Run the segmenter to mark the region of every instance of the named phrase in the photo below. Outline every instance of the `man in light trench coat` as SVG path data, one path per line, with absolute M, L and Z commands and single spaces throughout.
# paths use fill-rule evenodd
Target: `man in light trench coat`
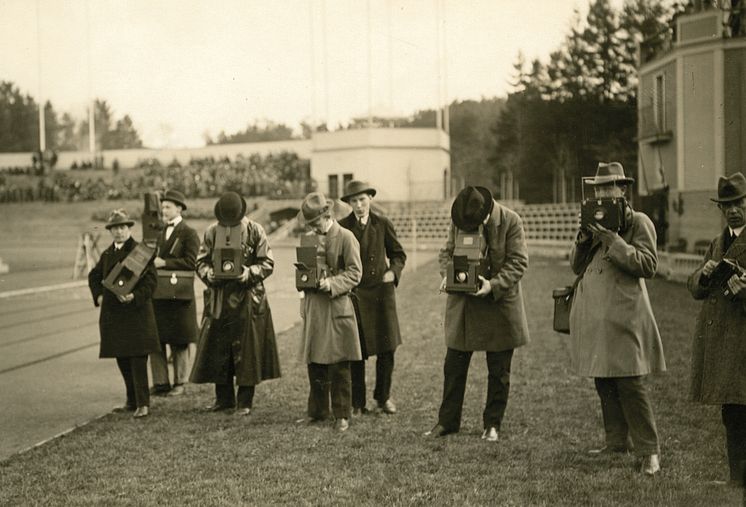
M 489 279 L 480 275 L 480 288 L 476 294 L 448 294 L 445 317 L 445 338 L 447 349 L 444 365 L 444 389 L 437 423 L 425 436 L 440 437 L 459 431 L 468 370 L 473 351 L 486 351 L 488 371 L 487 403 L 484 409 L 482 438 L 489 442 L 497 441 L 509 394 L 511 363 L 514 349 L 528 343 L 529 335 L 520 281 L 528 267 L 528 258 L 522 222 L 517 214 L 496 202 L 487 188 L 470 186 L 463 189 L 456 198 L 451 209 L 452 222 L 445 247 L 440 251 L 441 290 L 445 289 L 447 263 L 453 256 L 457 229 L 468 232 L 483 231 L 486 248 L 482 253 L 489 267 Z
M 589 226 L 589 230 L 580 229 L 571 254 L 571 267 L 576 274 L 585 273 L 576 288 L 570 316 L 571 348 L 573 368 L 578 375 L 593 378 L 601 403 L 606 445 L 599 449 L 590 450 L 590 454 L 623 453 L 632 450 L 641 460 L 640 470 L 649 476 L 659 472 L 659 437 L 644 378 L 650 373 L 666 371 L 661 340 L 650 302 L 644 279 L 653 277 L 657 269 L 656 234 L 652 220 L 625 204 L 625 227 L 618 232 L 609 230 L 596 223 Z M 599 163 L 595 178 L 590 180 L 597 198 L 622 198 L 634 179 L 625 176 L 621 163 Z
M 341 227 L 332 217 L 334 203 L 318 191 L 304 197 L 298 217 L 300 225 L 309 225 L 318 237 L 317 257 L 328 270 L 327 276 L 321 279 L 318 290 L 305 292 L 301 304 L 301 315 L 303 319 L 301 355 L 307 365 L 310 388 L 308 403 L 308 422 L 326 421 L 330 414 L 330 402 L 336 430 L 342 432 L 348 430 L 351 413 L 351 384 L 350 361 L 360 361 L 362 358 L 356 318 L 350 293 L 360 281 L 362 268 L 359 245 L 352 232 Z
M 695 299 L 704 300 L 697 322 L 692 351 L 691 386 L 691 398 L 696 402 L 721 406 L 721 416 L 726 432 L 726 443 L 730 474 L 730 484 L 742 487 L 746 470 L 746 289 L 746 277 L 733 275 L 727 282 L 727 288 L 734 297 L 727 297 L 723 287 L 710 286 L 710 277 L 718 263 L 725 258 L 735 261 L 741 266 L 746 266 L 746 236 L 743 232 L 746 225 L 746 177 L 739 172 L 728 177 L 721 177 L 719 181 L 717 202 L 727 224 L 723 232 L 713 239 L 705 255 L 704 262 L 689 278 L 687 286 Z
M 352 206 L 353 212 L 339 221 L 339 225 L 353 232 L 360 245 L 362 268 L 362 278 L 355 292 L 354 303 L 358 312 L 361 345 L 363 360 L 351 362 L 353 415 L 367 413 L 366 403 L 365 358 L 376 355 L 376 375 L 374 397 L 380 410 L 388 414 L 394 414 L 397 409 L 391 398 L 392 380 L 395 352 L 401 341 L 396 305 L 395 290 L 399 283 L 406 260 L 406 254 L 397 237 L 393 224 L 386 217 L 370 211 L 371 201 L 377 191 L 365 182 L 353 180 L 347 184 L 344 196 L 340 199 Z

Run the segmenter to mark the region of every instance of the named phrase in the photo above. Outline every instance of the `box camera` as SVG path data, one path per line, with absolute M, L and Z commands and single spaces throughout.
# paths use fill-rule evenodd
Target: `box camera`
M 609 230 L 618 231 L 625 228 L 625 220 L 626 200 L 623 198 L 585 198 L 581 204 L 581 227 L 585 229 L 588 225 L 597 223 Z
M 301 237 L 301 246 L 296 248 L 297 262 L 294 264 L 296 268 L 295 281 L 297 290 L 314 290 L 318 289 L 320 280 L 327 276 L 327 268 L 325 264 L 317 255 L 318 239 L 316 235 L 305 235 Z
M 124 296 L 132 291 L 148 265 L 155 256 L 155 249 L 143 243 L 139 243 L 128 255 L 124 260 L 118 263 L 104 280 L 102 284 L 108 290 L 119 296 Z
M 446 283 L 445 290 L 449 293 L 475 293 L 480 289 L 481 283 L 479 279 L 479 275 L 489 278 L 488 268 L 489 264 L 487 260 L 483 258 L 482 253 L 484 249 L 484 240 L 481 226 L 478 232 L 469 233 L 456 229 L 454 253 L 446 268 Z
M 737 262 L 729 259 L 722 259 L 716 266 L 709 277 L 708 287 L 712 289 L 720 289 L 725 297 L 730 300 L 734 299 L 735 295 L 732 293 L 727 284 L 728 280 L 733 276 L 743 276 L 744 272 Z
M 236 279 L 241 276 L 243 269 L 243 253 L 241 239 L 242 228 L 240 224 L 232 227 L 225 226 L 218 224 L 216 227 L 216 233 L 215 242 L 212 255 L 214 278 L 220 280 L 227 280 Z

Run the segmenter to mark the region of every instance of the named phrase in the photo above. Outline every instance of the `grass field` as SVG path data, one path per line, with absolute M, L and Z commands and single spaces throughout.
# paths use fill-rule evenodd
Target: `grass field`
M 709 484 L 712 480 L 728 478 L 719 408 L 695 406 L 687 401 L 691 333 L 699 304 L 691 299 L 682 286 L 658 280 L 648 284 L 663 338 L 669 372 L 651 379 L 651 392 L 662 442 L 662 473 L 651 479 L 638 474 L 633 456 L 593 458 L 585 451 L 603 442 L 599 405 L 591 380 L 575 378 L 569 371 L 568 339 L 551 331 L 551 288 L 573 280 L 568 267 L 555 261 L 534 259 L 523 284 L 532 335 L 531 343 L 515 352 L 511 396 L 499 443 L 489 444 L 481 440 L 481 412 L 486 391 L 484 354 L 474 354 L 460 434 L 433 440 L 421 436 L 435 423 L 442 386 L 442 362 L 445 352 L 441 327 L 445 299 L 434 290 L 439 281 L 434 263 L 404 277 L 397 295 L 404 343 L 397 354 L 393 396 L 401 412 L 393 416 L 377 414 L 353 418 L 349 432 L 337 434 L 327 425 L 309 426 L 295 421 L 304 417 L 307 383 L 305 367 L 296 360 L 299 336 L 297 327 L 278 337 L 284 377 L 258 387 L 254 413 L 247 418 L 198 411 L 212 400 L 208 386 L 191 386 L 186 398 L 153 400 L 152 416 L 139 422 L 126 415 L 110 414 L 45 445 L 0 463 L 0 505 L 45 504 L 68 505 L 239 505 L 244 504 L 485 505 L 740 505 L 741 491 Z M 119 375 L 112 361 L 110 375 Z

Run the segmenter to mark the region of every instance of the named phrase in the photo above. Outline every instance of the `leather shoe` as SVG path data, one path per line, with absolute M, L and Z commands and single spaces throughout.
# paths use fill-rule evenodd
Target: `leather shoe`
M 394 414 L 398 411 L 395 405 L 391 399 L 387 399 L 384 403 L 379 403 L 378 406 L 381 411 L 387 414 Z
M 149 415 L 149 407 L 147 406 L 141 406 L 143 407 L 138 407 L 135 411 L 133 415 L 134 418 L 141 418 L 145 417 Z
M 496 427 L 489 427 L 483 431 L 481 438 L 489 442 L 497 442 L 499 438 L 499 435 Z
M 216 412 L 230 410 L 236 407 L 232 406 L 228 406 L 216 403 L 215 404 L 205 407 L 205 411 L 210 412 Z
M 340 418 L 335 421 L 334 428 L 336 431 L 343 432 L 348 430 L 349 426 L 348 419 L 344 418 Z
M 455 432 L 454 430 L 449 430 L 445 428 L 440 424 L 436 424 L 433 428 L 424 434 L 424 436 L 429 437 L 442 437 Z
M 235 413 L 236 415 L 241 416 L 247 416 L 251 414 L 251 407 L 245 407 L 241 408 L 238 408 Z
M 627 448 L 622 446 L 604 446 L 600 448 L 588 450 L 588 454 L 596 456 L 602 455 L 615 454 L 623 454 L 628 452 Z
M 352 409 L 352 415 L 355 416 L 366 415 L 370 412 L 367 408 L 363 407 L 356 407 Z
M 153 386 L 150 390 L 150 394 L 153 396 L 166 396 L 171 390 L 171 386 L 168 384 L 158 384 Z
M 185 387 L 182 385 L 175 385 L 167 394 L 166 396 L 171 397 L 180 396 L 185 394 Z
M 652 454 L 654 455 L 644 456 L 641 465 L 641 473 L 650 476 L 654 475 L 660 471 L 660 462 L 658 454 Z
M 125 405 L 115 407 L 112 409 L 112 413 L 132 412 L 136 410 L 136 407 L 132 405 L 125 404 Z

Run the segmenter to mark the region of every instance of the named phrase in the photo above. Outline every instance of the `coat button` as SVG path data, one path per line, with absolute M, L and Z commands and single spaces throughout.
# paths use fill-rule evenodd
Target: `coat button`
M 710 326 L 714 323 L 713 322 L 712 320 L 708 320 L 707 323 L 708 326 Z

